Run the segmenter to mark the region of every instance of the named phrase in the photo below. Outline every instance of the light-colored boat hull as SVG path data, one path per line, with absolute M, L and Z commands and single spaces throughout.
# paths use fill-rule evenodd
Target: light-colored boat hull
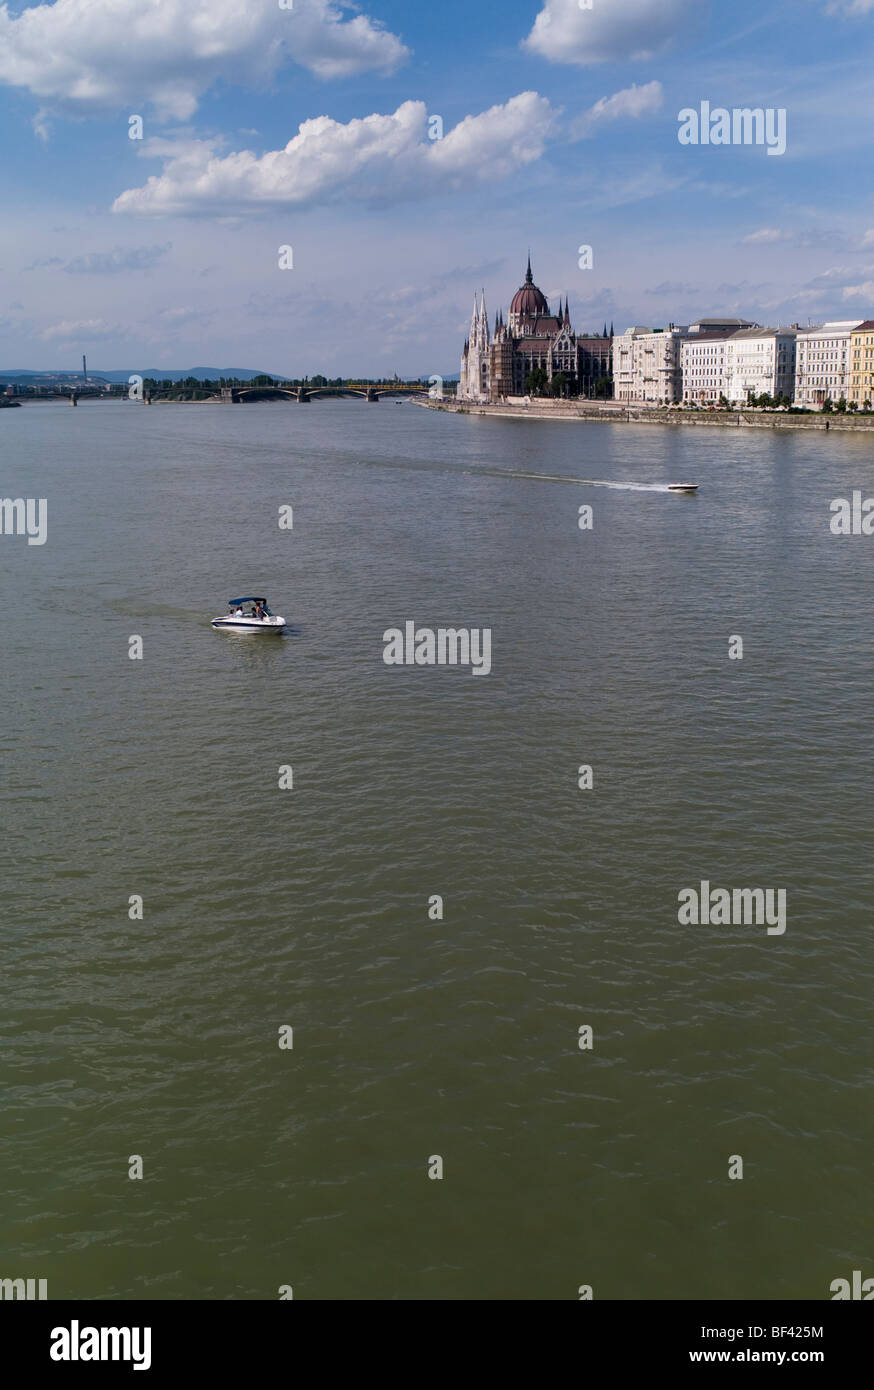
M 281 633 L 285 627 L 285 620 L 278 615 L 260 620 L 229 617 L 223 617 L 212 620 L 212 625 L 216 630 L 236 632 L 246 634 L 274 634 Z

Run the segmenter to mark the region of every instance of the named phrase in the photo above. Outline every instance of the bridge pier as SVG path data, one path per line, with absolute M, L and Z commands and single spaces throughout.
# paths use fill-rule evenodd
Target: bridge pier
M 239 392 L 236 388 L 230 387 L 221 387 L 221 399 L 222 403 L 240 403 Z
M 368 387 L 366 391 L 366 401 L 369 403 L 373 402 L 374 403 L 379 401 L 379 393 L 372 387 Z

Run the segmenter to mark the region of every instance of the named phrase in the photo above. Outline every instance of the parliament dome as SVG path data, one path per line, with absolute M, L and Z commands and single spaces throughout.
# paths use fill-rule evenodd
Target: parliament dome
M 529 259 L 526 276 L 524 285 L 516 292 L 511 303 L 509 313 L 514 316 L 530 318 L 549 315 L 548 303 L 543 293 L 534 283 Z

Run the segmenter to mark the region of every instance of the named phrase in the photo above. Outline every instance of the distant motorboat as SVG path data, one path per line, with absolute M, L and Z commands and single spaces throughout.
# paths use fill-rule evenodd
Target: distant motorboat
M 671 484 L 667 486 L 669 492 L 693 495 L 698 491 L 698 485 L 686 484 Z
M 283 617 L 272 614 L 265 598 L 259 597 L 246 597 L 228 600 L 229 612 L 225 615 L 212 620 L 213 629 L 252 634 L 274 634 L 281 633 L 286 625 Z M 246 604 L 254 605 L 248 614 L 243 611 Z

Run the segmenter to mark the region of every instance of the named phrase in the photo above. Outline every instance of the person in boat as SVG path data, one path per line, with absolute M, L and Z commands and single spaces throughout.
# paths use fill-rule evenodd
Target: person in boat
M 263 605 L 259 600 L 254 607 L 253 617 L 259 620 L 263 620 L 266 616 Z

